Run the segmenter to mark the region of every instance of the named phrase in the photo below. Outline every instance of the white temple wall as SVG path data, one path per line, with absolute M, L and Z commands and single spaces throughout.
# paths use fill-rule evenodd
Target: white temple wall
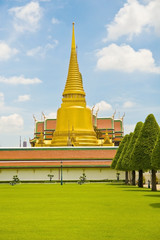
M 48 174 L 54 175 L 53 180 L 60 180 L 61 176 L 61 169 L 59 168 L 32 168 L 28 169 L 1 169 L 0 172 L 0 181 L 11 181 L 14 175 L 18 175 L 19 179 L 22 181 L 40 181 L 49 180 Z M 114 170 L 109 168 L 63 168 L 62 172 L 63 178 L 63 180 L 78 180 L 81 175 L 85 172 L 87 180 L 116 180 L 117 178 L 116 173 L 118 172 Z M 120 172 L 120 176 L 119 178 L 120 180 L 124 180 L 125 176 L 124 172 Z
M 48 174 L 54 175 L 53 180 L 60 180 L 61 176 L 61 169 L 59 168 L 28 168 L 24 169 L 0 169 L 0 181 L 10 181 L 12 180 L 14 175 L 18 175 L 19 179 L 22 181 L 45 181 L 49 180 Z M 63 180 L 78 180 L 81 175 L 85 172 L 87 180 L 116 180 L 117 178 L 117 171 L 113 169 L 109 168 L 102 168 L 98 167 L 100 168 L 63 168 Z M 151 173 L 149 172 L 145 172 L 144 175 L 145 183 L 147 184 L 149 179 L 151 182 Z M 125 172 L 119 171 L 120 175 L 119 176 L 119 180 L 124 180 L 125 178 Z M 158 171 L 157 174 L 158 181 L 160 184 L 160 171 Z M 138 172 L 136 172 L 136 181 L 138 181 Z M 129 179 L 131 179 L 131 173 L 129 173 Z

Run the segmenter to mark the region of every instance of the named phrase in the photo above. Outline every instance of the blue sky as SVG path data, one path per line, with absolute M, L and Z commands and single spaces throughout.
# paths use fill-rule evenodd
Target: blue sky
M 26 139 L 33 138 L 34 124 L 33 113 L 38 121 L 42 119 L 42 111 L 48 117 L 52 118 L 56 116 L 56 112 L 61 103 L 62 94 L 67 76 L 69 62 L 72 30 L 72 22 L 75 21 L 75 30 L 79 67 L 83 77 L 84 88 L 86 93 L 87 105 L 91 107 L 95 105 L 95 112 L 98 107 L 99 109 L 98 117 L 110 117 L 116 109 L 116 118 L 122 117 L 125 112 L 124 122 L 125 132 L 133 131 L 135 124 L 139 121 L 144 121 L 148 114 L 153 113 L 160 125 L 160 43 L 160 0 L 116 0 L 112 1 L 100 0 L 38 0 L 34 1 L 22 0 L 1 0 L 0 3 L 0 146 L 19 146 L 19 139 L 22 135 L 22 140 Z

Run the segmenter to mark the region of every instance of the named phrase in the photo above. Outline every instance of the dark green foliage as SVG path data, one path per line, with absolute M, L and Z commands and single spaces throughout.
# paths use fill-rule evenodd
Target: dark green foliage
M 155 149 L 153 149 L 151 161 L 152 169 L 156 170 L 160 169 L 160 129 L 159 131 L 158 137 L 154 148 Z
M 50 177 L 50 182 L 51 182 L 53 177 L 55 176 L 51 174 L 48 174 L 49 179 Z
M 143 126 L 139 136 L 135 144 L 131 157 L 133 170 L 146 170 L 151 169 L 151 159 L 152 153 L 157 137 L 159 130 L 159 126 L 153 114 L 149 114 L 151 115 L 148 115 Z
M 126 141 L 127 141 L 128 135 L 125 135 L 125 136 L 120 144 L 120 145 L 114 158 L 113 159 L 111 166 L 111 168 L 115 169 L 116 165 L 122 151 Z
M 115 169 L 120 170 L 124 170 L 122 166 L 122 163 L 123 157 L 127 149 L 128 144 L 130 139 L 130 135 L 126 134 L 128 135 L 125 135 L 126 141 L 124 144 L 123 148 L 117 162 Z
M 81 184 L 85 183 L 86 179 L 86 176 L 84 172 L 81 177 L 80 175 L 80 177 L 78 183 L 78 184 L 83 185 Z
M 17 185 L 15 184 L 20 183 L 20 181 L 17 175 L 15 175 L 14 174 L 13 179 L 10 183 L 12 186 Z
M 133 148 L 140 133 L 142 128 L 143 124 L 142 122 L 138 122 L 136 125 L 135 130 L 134 128 L 134 133 L 133 133 L 129 143 L 129 146 L 128 147 L 125 155 L 123 161 L 124 167 L 125 165 L 127 166 L 127 170 L 132 170 L 131 153 L 132 155 Z
M 128 153 L 130 145 L 131 142 L 134 134 L 132 133 L 130 133 L 127 141 L 124 148 L 123 149 L 122 153 L 120 157 L 121 161 L 121 166 L 123 170 L 128 171 L 130 170 L 129 159 Z

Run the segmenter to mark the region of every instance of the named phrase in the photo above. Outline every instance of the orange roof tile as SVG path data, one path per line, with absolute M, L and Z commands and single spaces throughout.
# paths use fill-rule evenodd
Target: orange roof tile
M 102 159 L 113 159 L 116 153 L 117 149 L 117 147 L 113 147 L 87 148 L 77 148 L 79 147 L 69 148 L 66 147 L 62 148 L 21 148 L 13 149 L 15 148 L 9 149 L 0 149 L 0 160 L 25 160 L 25 159 L 30 160 L 34 160 L 45 159 L 43 160 L 52 159 Z
M 97 118 L 97 128 L 100 129 L 112 129 L 113 128 L 112 123 L 112 119 L 102 118 Z
M 93 161 L 95 160 L 92 160 L 88 161 L 64 161 L 61 163 L 61 161 L 0 161 L 0 168 L 9 167 L 61 167 L 61 164 L 62 164 L 63 167 L 78 167 L 82 166 L 85 167 L 89 166 L 94 167 L 99 166 L 108 167 L 111 165 L 112 161 L 113 160 L 101 160 Z
M 36 125 L 36 132 L 43 132 L 44 130 L 44 122 L 37 122 Z
M 46 124 L 45 130 L 46 129 L 47 130 L 51 130 L 52 128 L 52 130 L 56 129 L 56 119 L 46 119 L 45 125 Z
M 122 130 L 122 123 L 119 119 L 119 121 L 114 121 L 115 132 L 121 132 Z

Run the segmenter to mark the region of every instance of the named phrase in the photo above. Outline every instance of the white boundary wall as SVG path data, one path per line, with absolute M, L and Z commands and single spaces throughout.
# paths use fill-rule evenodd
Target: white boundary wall
M 44 181 L 49 180 L 48 174 L 50 174 L 54 175 L 53 180 L 60 180 L 61 176 L 61 169 L 59 168 L 28 168 L 24 169 L 0 169 L 0 181 L 11 181 L 14 175 L 18 175 L 19 179 L 22 181 Z M 63 180 L 78 180 L 80 176 L 84 173 L 86 174 L 87 181 L 88 180 L 117 180 L 117 171 L 113 169 L 109 168 L 102 168 L 99 167 L 95 168 L 63 168 L 62 172 L 63 178 Z M 147 184 L 149 179 L 151 182 L 151 173 L 149 172 L 145 172 L 144 175 L 145 183 Z M 120 175 L 119 176 L 119 180 L 124 180 L 125 178 L 125 172 L 121 171 L 119 171 Z M 160 171 L 158 171 L 157 174 L 158 181 L 160 184 Z M 136 181 L 138 181 L 138 172 L 136 172 Z M 131 171 L 129 174 L 129 178 L 131 181 Z
M 49 180 L 48 174 L 50 174 L 54 175 L 53 180 L 60 180 L 61 176 L 61 169 L 59 168 L 29 168 L 25 169 L 0 169 L 0 181 L 11 181 L 14 175 L 18 175 L 19 179 L 22 181 L 34 181 Z M 80 176 L 84 173 L 86 174 L 87 181 L 88 180 L 116 180 L 117 178 L 116 171 L 110 168 L 102 168 L 99 167 L 95 168 L 63 168 L 62 172 L 63 178 L 63 180 L 78 180 Z M 124 172 L 120 172 L 119 180 L 124 180 L 125 176 Z

